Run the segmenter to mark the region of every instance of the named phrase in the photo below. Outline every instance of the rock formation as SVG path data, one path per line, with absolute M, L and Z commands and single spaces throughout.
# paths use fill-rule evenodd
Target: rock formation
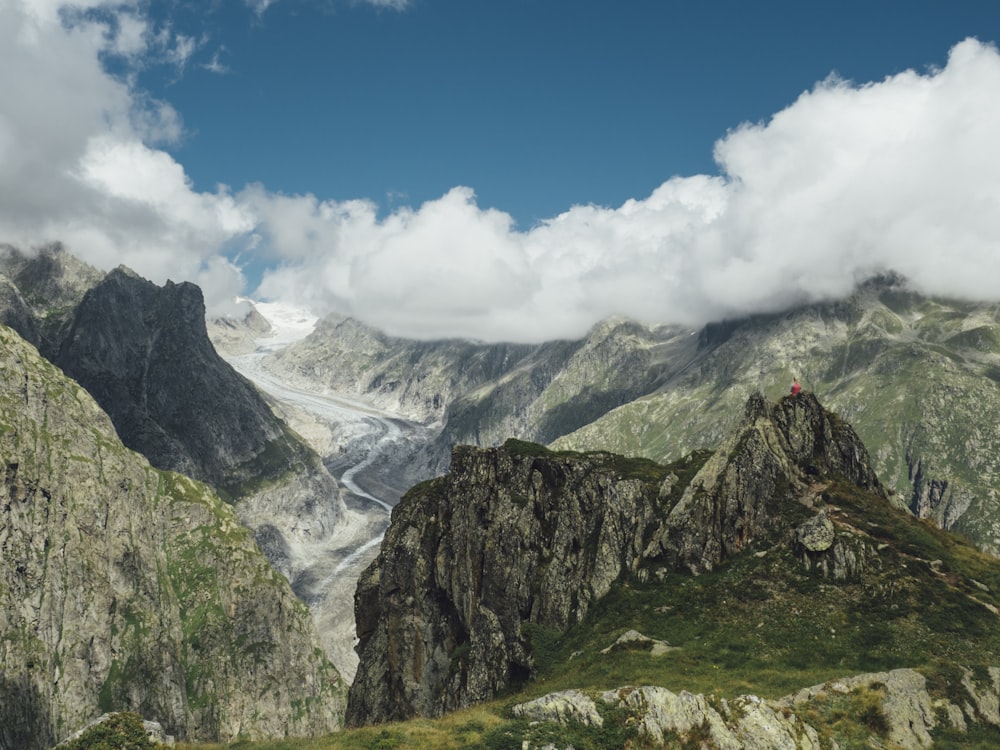
M 0 321 L 14 329 L 25 339 L 37 347 L 43 355 L 51 360 L 59 346 L 71 321 L 72 313 L 87 291 L 102 280 L 104 274 L 68 253 L 61 244 L 57 243 L 40 248 L 32 254 L 26 254 L 9 245 L 0 245 L 0 272 L 6 279 L 4 285 L 13 291 L 13 295 L 0 294 Z
M 658 481 L 627 474 L 611 459 L 551 455 L 537 446 L 512 441 L 497 449 L 455 448 L 450 475 L 413 488 L 396 507 L 378 559 L 361 577 L 356 596 L 356 614 L 361 662 L 350 696 L 348 720 L 355 724 L 402 719 L 417 715 L 435 715 L 489 698 L 510 684 L 530 677 L 532 665 L 527 623 L 561 629 L 580 618 L 623 572 L 636 568 L 645 545 L 644 532 L 656 513 Z
M 790 521 L 806 519 L 822 480 L 837 477 L 884 497 L 884 491 L 870 464 L 867 451 L 851 426 L 823 409 L 814 395 L 803 391 L 796 397 L 786 397 L 777 404 L 769 404 L 757 393 L 747 401 L 743 422 L 723 444 L 694 479 L 668 517 L 662 534 L 648 552 L 652 555 L 663 554 L 672 559 L 674 567 L 697 573 L 709 570 L 722 559 L 766 538 L 774 540 L 787 534 Z
M 573 690 L 556 693 L 513 706 L 513 715 L 536 722 L 601 726 L 605 723 L 597 705 L 624 710 L 630 725 L 637 727 L 639 739 L 653 747 L 675 746 L 674 742 L 728 750 L 817 750 L 837 746 L 822 739 L 819 731 L 801 717 L 808 710 L 815 716 L 833 697 L 862 713 L 873 734 L 865 746 L 886 746 L 908 750 L 926 750 L 935 744 L 931 733 L 942 725 L 964 731 L 971 722 L 1000 726 L 1000 718 L 995 709 L 998 698 L 997 682 L 986 686 L 975 685 L 967 672 L 954 691 L 962 705 L 930 696 L 925 676 L 912 669 L 898 669 L 887 672 L 871 673 L 833 680 L 773 701 L 746 694 L 732 700 L 716 699 L 683 691 L 676 693 L 661 687 L 624 687 L 592 696 Z M 523 746 L 536 747 L 527 737 Z
M 700 573 L 748 547 L 792 546 L 799 526 L 815 516 L 814 502 L 827 482 L 838 480 L 877 495 L 882 492 L 863 445 L 849 426 L 824 410 L 812 394 L 805 394 L 770 405 L 760 395 L 750 398 L 742 425 L 684 488 L 662 467 L 604 454 L 559 454 L 513 440 L 496 449 L 455 448 L 449 475 L 413 488 L 396 508 L 379 557 L 362 576 L 355 597 L 361 664 L 349 697 L 347 722 L 358 724 L 437 714 L 487 699 L 533 674 L 530 633 L 533 626 L 561 630 L 584 617 L 589 607 L 624 576 L 647 576 L 652 569 Z M 803 551 L 804 562 L 842 576 L 859 574 L 868 558 L 866 547 L 846 531 L 825 547 Z
M 268 563 L 234 514 L 208 487 L 183 476 L 157 470 L 121 444 L 109 418 L 89 395 L 8 328 L 0 327 L 0 620 L 0 748 L 47 748 L 106 711 L 129 710 L 161 723 L 169 734 L 195 740 L 227 740 L 240 735 L 256 738 L 331 732 L 340 725 L 344 686 L 323 653 L 307 609 Z
M 53 360 L 70 376 L 83 385 L 111 416 L 124 443 L 147 456 L 156 467 L 180 472 L 207 482 L 234 497 L 241 497 L 251 486 L 272 481 L 284 475 L 292 465 L 314 463 L 317 458 L 276 419 L 255 389 L 218 356 L 207 337 L 204 304 L 200 288 L 188 283 L 157 286 L 120 267 L 87 292 L 75 312 L 72 325 Z
M 200 289 L 191 283 L 155 285 L 123 267 L 104 275 L 55 246 L 29 257 L 8 248 L 0 256 L 0 269 L 12 280 L 6 295 L 0 283 L 0 315 L 87 390 L 109 415 L 124 445 L 145 455 L 155 467 L 182 473 L 212 485 L 228 501 L 235 502 L 242 521 L 254 530 L 276 566 L 287 576 L 293 573 L 284 551 L 291 543 L 313 543 L 328 537 L 345 512 L 339 488 L 315 453 L 275 415 L 256 389 L 217 354 L 207 336 L 204 301 Z

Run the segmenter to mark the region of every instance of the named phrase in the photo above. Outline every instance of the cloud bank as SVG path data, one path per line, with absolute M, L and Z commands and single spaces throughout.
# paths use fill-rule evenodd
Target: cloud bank
M 0 1 L 0 68 L 19 74 L 0 77 L 0 240 L 26 248 L 54 240 L 101 269 L 124 263 L 155 282 L 189 280 L 200 284 L 214 310 L 240 292 L 350 314 L 397 335 L 527 341 L 580 336 L 595 322 L 610 315 L 691 324 L 844 295 L 860 280 L 890 268 L 906 276 L 921 292 L 1000 300 L 1000 96 L 1000 53 L 992 45 L 969 39 L 952 48 L 946 67 L 925 72 L 910 71 L 863 85 L 830 77 L 765 122 L 738 125 L 715 144 L 719 174 L 669 178 L 648 196 L 615 207 L 577 206 L 532 228 L 518 230 L 509 214 L 478 205 L 472 188 L 457 186 L 436 200 L 383 215 L 370 201 L 332 202 L 313 195 L 280 195 L 259 184 L 197 192 L 179 163 L 162 148 L 184 134 L 180 113 L 138 89 L 129 75 L 109 75 L 100 56 L 187 64 L 199 42 L 151 26 L 137 3 L 77 2 L 71 19 L 58 0 Z M 247 290 L 239 264 L 249 258 L 269 265 L 258 290 Z
M 846 295 L 861 280 L 890 269 L 905 275 L 921 292 L 1000 300 L 1000 97 L 1000 55 L 995 47 L 968 39 L 954 47 L 944 68 L 922 74 L 910 71 L 862 86 L 830 77 L 765 123 L 743 124 L 719 139 L 714 150 L 720 176 L 673 177 L 648 196 L 614 208 L 578 206 L 528 231 L 516 232 L 505 214 L 477 208 L 472 190 L 460 187 L 414 211 L 401 211 L 379 222 L 372 205 L 322 203 L 311 197 L 275 197 L 255 188 L 239 196 L 261 218 L 268 244 L 281 249 L 285 263 L 266 275 L 260 292 L 279 299 L 296 290 L 317 305 L 328 304 L 398 333 L 415 336 L 461 335 L 524 340 L 580 335 L 596 320 L 616 313 L 649 321 L 693 324 Z

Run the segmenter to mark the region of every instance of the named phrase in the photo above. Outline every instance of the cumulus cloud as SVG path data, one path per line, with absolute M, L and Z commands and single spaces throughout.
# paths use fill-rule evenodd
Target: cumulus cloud
M 904 274 L 921 291 L 980 299 L 1000 298 L 1000 138 L 1000 55 L 995 47 L 969 39 L 953 47 L 945 67 L 859 84 L 830 77 L 765 122 L 739 125 L 716 142 L 718 174 L 670 178 L 650 194 L 615 207 L 578 206 L 522 232 L 504 211 L 479 206 L 472 188 L 456 187 L 434 201 L 384 212 L 368 200 L 333 202 L 320 196 L 275 194 L 262 184 L 196 192 L 182 165 L 157 145 L 182 136 L 180 113 L 136 88 L 132 75 L 110 76 L 100 60 L 111 53 L 145 64 L 155 58 L 182 68 L 205 41 L 150 27 L 138 3 L 77 1 L 70 23 L 60 16 L 61 0 L 16 0 L 0 4 L 0 68 L 20 73 L 0 78 L 0 241 L 25 247 L 58 240 L 90 263 L 106 269 L 123 262 L 155 282 L 189 280 L 202 284 L 209 306 L 217 308 L 243 289 L 244 280 L 235 258 L 269 266 L 255 295 L 353 315 L 396 334 L 425 338 L 450 336 L 527 341 L 580 336 L 600 318 L 622 314 L 642 320 L 693 324 L 847 294 L 859 280 L 888 269 Z M 268 0 L 249 0 L 263 12 Z
M 103 55 L 125 56 L 145 65 L 150 56 L 183 65 L 190 54 L 192 41 L 166 30 L 151 30 L 135 3 L 75 2 L 68 10 L 58 0 L 17 0 L 0 4 L 0 68 L 18 73 L 0 77 L 0 240 L 25 249 L 58 240 L 83 259 L 105 270 L 123 263 L 160 284 L 168 279 L 203 281 L 210 301 L 241 292 L 243 275 L 224 255 L 255 223 L 223 187 L 214 193 L 195 192 L 181 165 L 154 144 L 178 140 L 182 131 L 180 115 L 167 103 L 155 100 L 136 88 L 130 75 L 111 76 L 100 62 Z
M 617 313 L 645 320 L 693 324 L 845 295 L 861 280 L 890 269 L 900 273 L 925 292 L 992 300 L 1000 296 L 1000 139 L 1000 56 L 995 47 L 967 39 L 952 50 L 945 68 L 922 73 L 910 71 L 862 86 L 830 77 L 765 123 L 741 125 L 717 142 L 715 152 L 721 175 L 670 179 L 646 198 L 616 207 L 578 206 L 528 231 L 519 233 L 505 214 L 478 208 L 471 190 L 455 189 L 437 201 L 378 220 L 373 205 L 322 203 L 311 197 L 275 197 L 258 190 L 239 199 L 252 201 L 270 245 L 280 250 L 286 261 L 265 276 L 259 293 L 281 299 L 297 291 L 316 306 L 348 312 L 398 334 L 422 337 L 454 335 L 525 340 L 581 335 L 594 321 Z

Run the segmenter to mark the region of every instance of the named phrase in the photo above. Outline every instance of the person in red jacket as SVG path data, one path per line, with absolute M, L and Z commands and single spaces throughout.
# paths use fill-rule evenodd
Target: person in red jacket
M 793 377 L 793 383 L 791 387 L 791 396 L 797 396 L 801 390 L 801 386 L 798 381 L 797 377 Z

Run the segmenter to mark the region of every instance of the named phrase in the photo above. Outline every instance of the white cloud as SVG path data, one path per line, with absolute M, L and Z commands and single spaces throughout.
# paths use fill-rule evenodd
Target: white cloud
M 385 8 L 400 11 L 404 10 L 411 5 L 411 0 L 349 0 L 355 5 L 369 5 L 379 8 Z M 245 0 L 247 7 L 251 9 L 258 17 L 263 16 L 267 9 L 279 1 L 277 0 Z
M 257 16 L 262 16 L 265 12 L 276 0 L 246 0 L 247 7 L 254 11 Z
M 136 3 L 81 1 L 73 24 L 60 22 L 60 0 L 0 1 L 0 69 L 19 73 L 0 77 L 0 240 L 26 247 L 56 240 L 101 269 L 124 263 L 155 282 L 193 280 L 202 284 L 211 306 L 239 293 L 244 277 L 231 260 L 243 251 L 271 264 L 258 291 L 274 299 L 312 304 L 319 313 L 337 309 L 404 336 L 531 340 L 582 335 L 595 321 L 612 314 L 689 324 L 846 294 L 859 279 L 882 269 L 897 270 L 926 292 L 990 299 L 1000 297 L 1000 96 L 1000 53 L 972 39 L 955 46 L 944 69 L 920 73 L 910 71 L 862 86 L 831 77 L 764 123 L 739 125 L 719 141 L 714 152 L 722 176 L 672 177 L 649 195 L 614 208 L 578 205 L 528 231 L 517 231 L 508 214 L 478 205 L 471 189 L 458 186 L 436 200 L 382 215 L 370 201 L 332 202 L 309 195 L 277 195 L 260 185 L 196 192 L 180 163 L 154 144 L 178 140 L 183 130 L 178 112 L 136 89 L 131 77 L 111 78 L 99 62 L 102 54 L 124 55 L 140 66 L 154 59 L 184 68 L 205 41 L 176 35 L 167 27 L 151 29 Z
M 860 280 L 887 268 L 902 273 L 925 292 L 989 299 L 1000 298 L 1000 121 L 1000 57 L 995 47 L 969 39 L 953 48 L 946 67 L 923 74 L 910 71 L 863 86 L 830 78 L 765 123 L 742 125 L 717 142 L 715 155 L 724 176 L 673 178 L 643 200 L 633 200 L 616 209 L 580 205 L 527 232 L 513 232 L 508 216 L 477 208 L 470 190 L 455 190 L 437 201 L 378 220 L 374 208 L 321 204 L 312 199 L 255 195 L 255 208 L 287 262 L 267 275 L 260 292 L 278 297 L 302 292 L 316 304 L 336 307 L 400 334 L 422 337 L 453 335 L 524 340 L 580 335 L 596 320 L 613 314 L 689 324 L 844 295 Z
M 389 8 L 395 10 L 404 10 L 411 4 L 411 0 L 362 0 L 360 1 L 377 7 Z
M 103 53 L 135 58 L 138 66 L 150 55 L 159 59 L 173 55 L 174 64 L 183 65 L 191 45 L 185 38 L 151 33 L 135 5 L 118 2 L 74 2 L 69 23 L 64 23 L 59 11 L 65 4 L 51 0 L 0 2 L 0 68 L 18 74 L 0 76 L 0 241 L 26 248 L 57 240 L 88 262 L 105 269 L 124 263 L 159 284 L 167 280 L 202 280 L 210 284 L 205 295 L 211 300 L 240 292 L 243 275 L 223 257 L 223 250 L 246 234 L 254 222 L 223 188 L 215 193 L 194 192 L 180 164 L 149 144 L 178 140 L 183 127 L 175 109 L 136 90 L 130 76 L 110 77 L 99 60 Z

